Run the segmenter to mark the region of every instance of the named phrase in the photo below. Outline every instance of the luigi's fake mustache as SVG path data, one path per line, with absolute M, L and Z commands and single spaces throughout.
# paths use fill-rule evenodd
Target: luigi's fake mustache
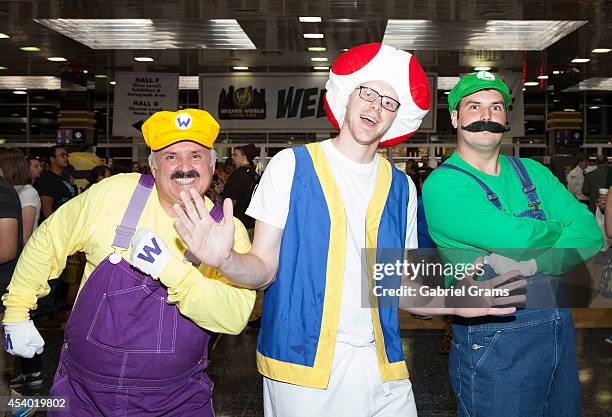
M 461 126 L 461 129 L 471 132 L 482 132 L 487 131 L 493 133 L 503 133 L 509 131 L 510 129 L 499 123 L 492 121 L 475 121 L 466 126 Z
M 178 170 L 174 172 L 173 172 L 171 176 L 171 180 L 177 179 L 194 178 L 199 178 L 200 174 L 196 171 L 195 170 L 191 170 L 187 172 L 183 172 L 183 171 Z

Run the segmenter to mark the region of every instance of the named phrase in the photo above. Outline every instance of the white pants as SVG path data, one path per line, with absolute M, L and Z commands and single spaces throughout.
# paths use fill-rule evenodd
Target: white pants
M 417 413 L 410 379 L 382 383 L 374 344 L 358 347 L 343 343 L 336 343 L 334 358 L 328 390 L 304 387 L 272 380 L 264 377 L 263 385 L 264 391 L 264 416 L 270 417 L 416 417 Z

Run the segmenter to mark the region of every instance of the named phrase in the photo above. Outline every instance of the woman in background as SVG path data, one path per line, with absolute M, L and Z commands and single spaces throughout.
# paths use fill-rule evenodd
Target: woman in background
M 88 179 L 89 183 L 85 189 L 89 189 L 92 185 L 97 183 L 111 176 L 111 170 L 108 166 L 104 165 L 99 165 L 92 169 L 90 174 L 90 178 Z
M 28 160 L 30 173 L 32 178 L 32 184 L 38 178 L 41 176 L 43 169 L 43 165 L 38 157 L 29 157 Z
M 41 207 L 41 203 L 39 195 L 35 188 L 31 185 L 33 180 L 30 168 L 30 164 L 23 153 L 18 148 L 8 148 L 0 150 L 0 168 L 3 172 L 4 178 L 11 183 L 15 189 L 20 199 L 22 209 L 23 229 L 23 242 L 25 244 L 38 225 Z

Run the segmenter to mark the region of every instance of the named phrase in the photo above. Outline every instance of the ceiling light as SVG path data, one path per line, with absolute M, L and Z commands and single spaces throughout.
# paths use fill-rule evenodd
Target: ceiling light
M 7 67 L 1 66 L 0 65 L 0 70 L 7 70 Z
M 450 93 L 450 91 L 444 91 L 445 96 L 446 95 L 449 95 Z
M 491 69 L 491 67 L 485 66 L 476 66 L 478 67 L 474 67 L 474 71 L 490 71 Z
M 134 57 L 134 60 L 140 62 L 152 62 L 155 60 L 151 57 L 141 56 L 143 57 Z
M 594 77 L 584 80 L 573 86 L 563 91 L 569 92 L 576 91 L 612 91 L 612 78 L 600 77 Z
M 591 51 L 593 53 L 609 53 L 612 49 L 608 48 L 596 48 Z
M 526 91 L 526 88 L 524 87 L 523 86 L 522 91 Z
M 6 39 L 10 38 L 10 36 L 6 34 L 2 33 L 0 33 L 0 39 Z
M 324 34 L 320 33 L 304 33 L 303 36 L 304 38 L 309 39 L 320 39 L 324 38 Z
M 558 103 L 556 102 L 560 102 L 560 99 L 554 99 L 553 102 Z
M 547 75 L 539 75 L 537 78 L 537 79 L 544 80 L 548 79 L 550 77 Z
M 326 57 L 311 57 L 311 61 L 318 62 L 327 62 L 328 60 L 328 58 Z
M 96 73 L 95 78 L 104 79 L 108 78 L 109 77 L 105 74 L 97 74 Z
M 11 113 L 10 115 L 13 117 L 18 117 L 21 115 L 17 113 Z
M 27 94 L 27 91 L 21 90 L 16 90 L 12 92 L 14 93 L 12 94 L 23 95 Z
M 23 90 L 27 89 L 46 90 L 59 90 L 61 87 L 61 81 L 59 77 L 51 76 L 0 76 L 0 90 Z
M 179 76 L 179 90 L 198 90 L 199 88 L 199 77 L 197 76 Z
M 112 85 L 116 85 L 116 81 L 110 81 L 109 84 Z
M 40 48 L 33 46 L 27 46 L 23 47 L 20 47 L 21 50 L 25 52 L 40 52 L 41 50 Z
M 600 109 L 600 106 L 589 106 L 589 109 L 596 110 L 596 109 Z
M 561 73 L 559 72 L 561 71 L 555 70 L 551 73 L 553 73 L 553 75 L 557 75 Z
M 249 69 L 249 67 L 247 66 L 232 66 L 233 70 L 242 71 L 250 70 Z
M 447 77 L 441 76 L 443 77 L 438 77 L 437 82 L 437 88 L 440 90 L 450 90 L 459 82 L 460 78 L 461 77 Z
M 317 23 L 322 21 L 322 19 L 321 17 L 317 17 L 311 16 L 313 17 L 299 17 L 299 21 L 303 23 Z
M 586 63 L 590 61 L 590 59 L 588 58 L 576 58 L 571 60 L 571 63 Z
M 387 24 L 382 42 L 403 50 L 512 50 L 516 51 L 533 50 L 544 50 L 562 38 L 584 25 L 588 21 L 527 20 L 504 20 L 458 21 L 441 23 L 428 20 L 390 19 Z
M 329 66 L 314 66 L 313 68 L 316 70 L 329 70 Z
M 562 111 L 569 112 L 575 112 L 575 109 L 569 108 L 567 108 Z
M 93 49 L 238 49 L 257 49 L 236 19 L 189 20 L 175 19 L 33 19 L 38 23 Z
M 47 60 L 53 62 L 63 62 L 67 61 L 67 59 L 63 57 L 48 57 Z
M 526 87 L 532 86 L 536 86 L 540 84 L 537 82 L 533 81 L 531 82 L 525 82 L 524 85 Z
M 308 47 L 308 51 L 311 52 L 326 52 L 326 47 Z

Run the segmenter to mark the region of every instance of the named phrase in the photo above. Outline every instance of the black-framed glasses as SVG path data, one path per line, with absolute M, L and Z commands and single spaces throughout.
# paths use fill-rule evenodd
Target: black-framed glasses
M 359 96 L 364 100 L 369 102 L 373 102 L 380 97 L 381 99 L 381 106 L 385 109 L 392 112 L 396 112 L 400 107 L 400 103 L 396 100 L 388 96 L 382 95 L 375 90 L 369 87 L 363 86 L 359 86 Z

